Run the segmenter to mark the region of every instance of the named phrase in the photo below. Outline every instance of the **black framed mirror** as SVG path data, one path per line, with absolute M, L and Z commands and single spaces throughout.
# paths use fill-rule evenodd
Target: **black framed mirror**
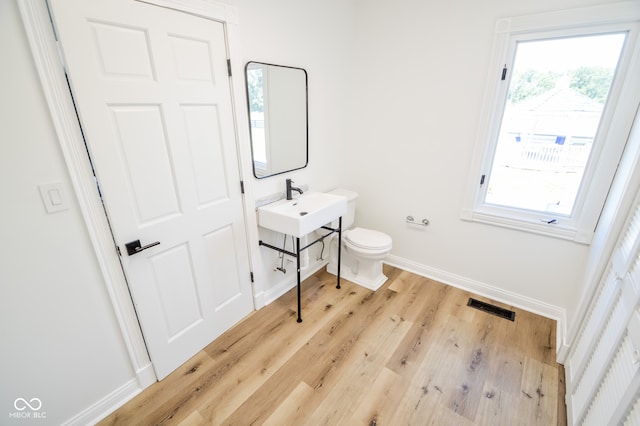
M 245 67 L 245 75 L 253 167 L 254 176 L 259 179 L 306 167 L 308 163 L 308 104 L 307 71 L 301 68 L 257 62 L 248 62 Z

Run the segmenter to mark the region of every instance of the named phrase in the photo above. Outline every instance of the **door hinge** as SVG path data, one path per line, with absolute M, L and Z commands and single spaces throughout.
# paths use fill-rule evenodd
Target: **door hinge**
M 118 245 L 114 246 L 116 247 L 116 251 L 119 256 L 122 256 L 121 251 Z
M 506 78 L 507 70 L 506 64 L 505 64 L 503 69 L 502 72 L 501 79 L 503 82 Z
M 231 77 L 232 77 L 231 60 L 229 59 L 227 59 L 227 64 L 228 76 Z
M 250 277 L 251 283 L 254 283 L 254 273 L 252 272 L 250 272 Z
M 244 187 L 244 183 L 241 179 L 240 183 L 240 187 L 242 195 L 243 194 L 245 193 Z
M 480 185 L 483 185 L 484 184 L 486 175 L 483 174 L 481 177 L 480 181 Z

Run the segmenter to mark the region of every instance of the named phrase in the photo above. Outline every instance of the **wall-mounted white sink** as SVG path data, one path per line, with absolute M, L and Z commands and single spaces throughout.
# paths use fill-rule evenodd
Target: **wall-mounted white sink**
M 281 200 L 258 208 L 258 223 L 261 227 L 296 237 L 301 237 L 344 215 L 347 209 L 347 198 L 326 193 L 314 192 L 308 192 L 292 200 Z

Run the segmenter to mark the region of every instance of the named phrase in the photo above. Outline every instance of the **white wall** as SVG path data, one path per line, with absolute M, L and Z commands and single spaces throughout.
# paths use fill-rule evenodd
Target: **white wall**
M 129 381 L 135 378 L 92 247 L 71 186 L 40 86 L 15 1 L 0 1 L 0 52 L 3 64 L 0 68 L 0 219 L 0 340 L 2 347 L 0 358 L 0 424 L 25 424 L 26 419 L 12 419 L 9 414 L 15 412 L 14 400 L 39 398 L 43 404 L 39 414 L 46 413 L 46 424 L 60 424 L 94 404 Z M 60 181 L 70 209 L 47 215 L 37 185 Z
M 422 269 L 497 288 L 497 293 L 565 310 L 570 318 L 575 310 L 589 250 L 588 246 L 558 239 L 460 220 L 462 202 L 470 177 L 468 172 L 475 144 L 496 20 L 500 18 L 607 3 L 601 0 L 543 0 L 534 2 L 523 0 L 496 0 L 488 1 L 358 0 L 356 12 L 356 94 L 352 103 L 349 154 L 353 165 L 343 183 L 359 192 L 357 220 L 360 224 L 387 232 L 394 240 L 393 255 L 412 262 Z M 408 225 L 403 221 L 407 215 L 431 220 L 427 229 Z

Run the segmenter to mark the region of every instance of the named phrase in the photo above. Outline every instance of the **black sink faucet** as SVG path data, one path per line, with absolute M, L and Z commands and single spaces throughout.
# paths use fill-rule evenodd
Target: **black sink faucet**
M 288 200 L 292 200 L 292 191 L 296 191 L 300 193 L 298 194 L 303 194 L 303 193 L 302 189 L 296 187 L 292 187 L 292 185 L 290 185 L 294 182 L 290 179 L 286 179 L 286 199 Z

